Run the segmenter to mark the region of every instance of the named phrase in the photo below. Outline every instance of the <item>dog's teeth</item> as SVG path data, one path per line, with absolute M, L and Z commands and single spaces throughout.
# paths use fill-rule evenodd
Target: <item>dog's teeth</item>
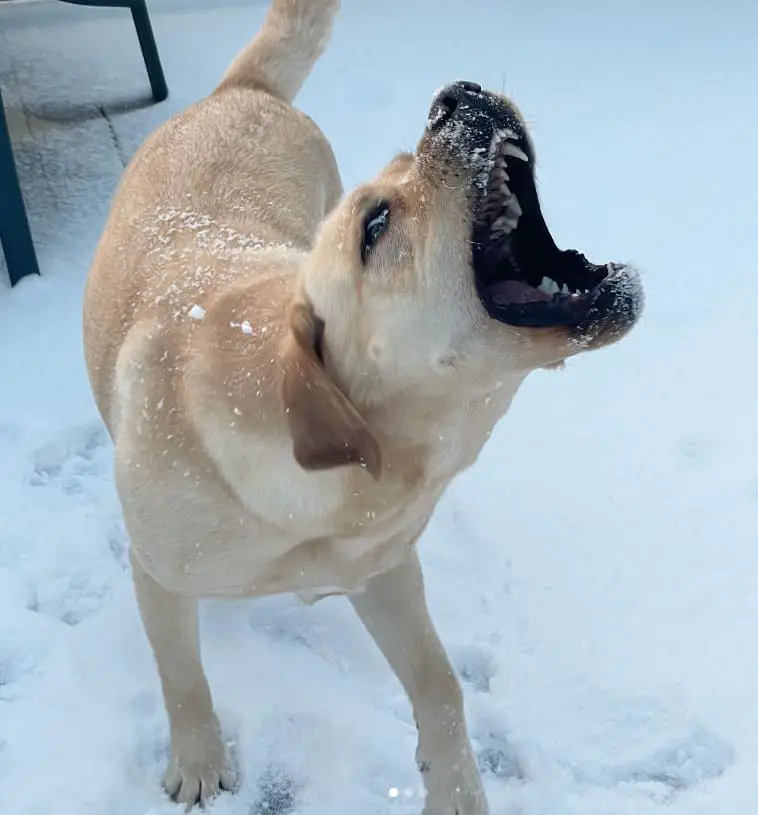
M 559 288 L 560 293 L 568 295 L 571 293 L 569 289 L 567 284 L 563 284 L 563 286 Z
M 493 223 L 491 227 L 491 233 L 499 232 L 509 234 L 516 228 L 517 224 L 511 219 L 504 215 L 500 215 Z
M 549 295 L 553 295 L 559 291 L 558 285 L 555 281 L 548 277 L 543 277 L 540 286 L 537 288 L 541 291 Z
M 500 216 L 493 222 L 491 229 L 493 232 L 497 231 L 506 232 L 504 233 L 509 234 L 516 228 L 512 221 L 505 216 Z
M 508 201 L 506 207 L 508 211 L 518 218 L 524 213 L 517 198 L 514 194 Z
M 499 131 L 495 135 L 495 140 L 498 148 L 502 149 L 502 145 L 508 141 L 509 139 L 516 138 L 517 134 L 508 129 L 504 129 Z
M 525 152 L 520 148 L 512 143 L 507 141 L 503 149 L 504 153 L 507 155 L 528 163 L 529 159 Z
M 503 207 L 503 203 L 499 195 L 488 198 L 488 200 L 483 209 L 483 215 L 490 217 L 501 212 Z
M 607 262 L 606 267 L 608 276 L 610 276 L 614 274 L 614 268 L 611 262 Z

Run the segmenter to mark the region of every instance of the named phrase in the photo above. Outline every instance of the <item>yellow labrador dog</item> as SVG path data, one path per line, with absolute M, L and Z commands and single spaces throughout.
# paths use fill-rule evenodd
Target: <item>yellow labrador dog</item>
M 235 769 L 226 755 L 198 648 L 197 601 L 204 597 L 252 597 L 292 591 L 308 602 L 330 594 L 346 595 L 409 695 L 418 728 L 418 759 L 427 792 L 424 815 L 484 815 L 488 809 L 467 731 L 460 686 L 429 616 L 415 545 L 450 480 L 472 464 L 528 372 L 619 340 L 636 323 L 644 302 L 639 278 L 628 266 L 591 264 L 580 252 L 558 250 L 542 217 L 534 180 L 534 150 L 523 120 L 511 101 L 472 82 L 454 82 L 435 94 L 416 152 L 397 155 L 375 179 L 344 196 L 333 152 L 316 124 L 291 104 L 328 40 L 339 0 L 274 0 L 261 32 L 237 57 L 214 92 L 152 133 L 134 157 L 120 185 L 88 280 L 84 309 L 85 356 L 96 402 L 115 444 L 116 480 L 128 532 L 136 596 L 159 672 L 170 725 L 171 755 L 164 785 L 176 800 L 191 805 L 235 784 Z

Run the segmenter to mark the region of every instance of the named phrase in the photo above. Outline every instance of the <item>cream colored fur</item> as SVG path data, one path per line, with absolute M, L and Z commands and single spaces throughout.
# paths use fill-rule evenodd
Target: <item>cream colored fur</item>
M 519 331 L 488 319 L 471 284 L 468 203 L 462 188 L 444 183 L 447 154 L 422 140 L 418 156 L 401 154 L 373 181 L 344 196 L 333 152 L 317 125 L 290 104 L 327 42 L 339 0 L 273 0 L 265 26 L 235 60 L 216 91 L 158 129 L 139 150 L 124 174 L 89 276 L 84 309 L 85 356 L 96 402 L 114 442 L 117 486 L 129 535 L 136 596 L 161 677 L 173 748 L 165 782 L 169 793 L 188 805 L 235 785 L 235 770 L 225 752 L 198 649 L 197 600 L 204 597 L 251 597 L 293 591 L 309 602 L 330 593 L 346 594 L 408 693 L 419 729 L 419 756 L 428 793 L 424 815 L 485 815 L 488 809 L 468 737 L 460 687 L 429 617 L 415 545 L 451 478 L 472 464 L 529 370 L 557 363 L 582 349 L 563 330 Z M 382 196 L 396 200 L 391 228 L 373 253 L 369 273 L 361 267 L 358 248 L 363 214 Z

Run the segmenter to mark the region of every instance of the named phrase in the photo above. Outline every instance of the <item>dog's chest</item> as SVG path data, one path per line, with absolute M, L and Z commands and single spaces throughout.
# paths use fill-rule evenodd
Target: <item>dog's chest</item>
M 454 421 L 435 428 L 439 435 L 416 445 L 405 445 L 395 450 L 385 448 L 385 464 L 381 479 L 376 482 L 356 467 L 344 470 L 343 501 L 325 521 L 329 534 L 323 537 L 306 540 L 283 559 L 284 571 L 302 575 L 303 584 L 295 590 L 303 601 L 309 603 L 330 595 L 360 592 L 371 577 L 393 568 L 403 560 L 431 517 L 443 491 L 457 473 L 473 463 L 489 435 L 486 425 L 478 425 L 467 412 L 462 412 Z
M 289 444 L 267 439 L 258 440 L 259 465 L 253 472 L 246 461 L 244 445 L 229 451 L 222 468 L 245 505 L 296 539 L 328 537 L 361 539 L 368 546 L 398 534 L 420 517 L 431 512 L 444 489 L 457 474 L 474 463 L 497 420 L 507 407 L 499 400 L 472 403 L 435 421 L 403 422 L 402 435 L 393 427 L 380 428 L 378 433 L 383 463 L 380 478 L 376 480 L 366 471 L 355 465 L 320 471 L 304 471 L 293 459 Z M 353 543 L 353 550 L 363 548 L 357 543 Z M 237 457 L 239 466 L 231 466 Z
M 156 489 L 132 491 L 135 514 L 130 518 L 134 533 L 143 518 L 161 517 L 160 545 L 141 552 L 153 561 L 155 570 L 179 590 L 233 596 L 294 592 L 310 601 L 329 594 L 359 592 L 370 578 L 399 564 L 424 527 L 451 478 L 474 462 L 493 422 L 469 411 L 462 411 L 451 420 L 426 424 L 424 434 L 414 428 L 398 443 L 384 436 L 384 467 L 378 480 L 356 465 L 306 473 L 294 460 L 288 439 L 272 436 L 255 438 L 255 444 L 229 444 L 210 470 L 174 466 L 167 471 L 160 506 L 183 506 L 183 512 L 167 514 L 155 505 Z M 154 538 L 150 531 L 135 538 Z M 152 468 L 146 463 L 135 475 Z M 135 539 L 138 550 L 145 547 Z

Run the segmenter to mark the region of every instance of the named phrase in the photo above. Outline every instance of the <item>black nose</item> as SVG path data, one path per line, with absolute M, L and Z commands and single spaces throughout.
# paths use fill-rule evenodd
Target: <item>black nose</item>
M 462 80 L 452 83 L 441 89 L 433 100 L 428 118 L 430 131 L 438 130 L 451 120 L 460 106 L 469 107 L 474 98 L 480 97 L 482 93 L 482 88 L 478 83 Z

